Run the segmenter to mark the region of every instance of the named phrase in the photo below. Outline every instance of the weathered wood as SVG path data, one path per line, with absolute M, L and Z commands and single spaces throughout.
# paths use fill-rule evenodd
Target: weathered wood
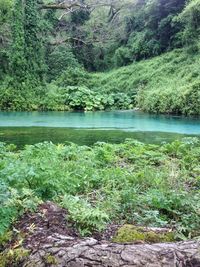
M 33 250 L 27 261 L 23 265 L 23 267 L 33 267 L 31 266 L 40 267 L 50 266 L 69 267 L 131 267 L 135 266 L 140 267 L 196 267 L 200 267 L 200 242 L 191 241 L 175 243 L 145 244 L 119 244 L 100 241 L 90 238 L 83 240 L 73 238 L 69 236 L 63 236 L 55 233 L 53 236 L 49 236 L 48 241 L 46 244 Z

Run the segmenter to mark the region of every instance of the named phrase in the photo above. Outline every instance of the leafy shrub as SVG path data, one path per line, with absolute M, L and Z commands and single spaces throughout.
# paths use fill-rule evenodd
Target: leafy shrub
M 182 23 L 184 24 L 183 39 L 184 42 L 191 47 L 196 47 L 198 50 L 197 46 L 197 43 L 199 39 L 199 35 L 200 29 L 199 24 L 200 26 L 200 1 L 198 0 L 192 0 L 191 2 L 190 0 L 183 10 L 178 16 L 178 20 Z
M 110 94 L 125 93 L 130 97 L 134 106 L 138 103 L 138 107 L 145 111 L 159 113 L 165 113 L 194 114 L 199 114 L 198 107 L 199 96 L 198 95 L 198 85 L 200 81 L 199 68 L 199 53 L 191 55 L 184 49 L 177 49 L 152 59 L 136 62 L 128 66 L 120 68 L 104 73 L 93 74 L 91 80 L 92 88 L 97 92 L 101 92 Z M 194 102 L 191 98 L 194 91 L 197 98 Z M 189 103 L 189 106 L 187 110 L 187 103 Z M 187 102 L 186 98 L 190 98 Z M 193 108 L 193 102 L 194 104 L 194 111 Z
M 41 201 L 34 194 L 31 190 L 24 188 L 21 190 L 15 190 L 14 188 L 10 188 L 5 185 L 7 184 L 1 184 L 0 193 L 0 236 L 2 236 L 18 216 L 23 214 L 25 211 L 29 210 L 33 211 Z
M 133 106 L 133 101 L 127 94 L 123 93 L 115 93 L 117 94 L 112 94 L 114 101 L 114 107 L 117 109 L 131 109 Z
M 151 31 L 149 32 L 144 32 L 139 32 L 135 33 L 135 32 L 131 35 L 129 41 L 129 45 L 132 56 L 132 57 L 134 60 L 138 60 L 150 57 L 154 55 L 155 56 L 159 54 L 161 50 L 160 45 L 158 40 L 154 39 L 154 38 L 151 33 Z
M 95 92 L 87 87 L 83 86 L 75 86 L 59 87 L 52 83 L 52 84 L 48 85 L 45 93 L 45 97 L 40 97 L 39 104 L 38 103 L 39 109 L 46 110 L 73 110 L 92 111 L 96 110 L 117 109 L 130 109 L 132 106 L 132 101 L 130 97 L 125 94 L 121 93 L 115 94 L 102 94 Z
M 24 111 L 37 110 L 39 109 L 38 104 L 40 98 L 45 95 L 45 87 L 41 86 L 36 87 L 31 81 L 27 79 L 26 82 L 24 82 L 20 84 L 15 84 L 15 83 L 14 79 L 8 76 L 7 76 L 4 81 L 0 87 L 0 110 L 13 110 Z M 34 86 L 34 91 L 33 89 Z
M 79 198 L 80 197 L 74 197 L 65 195 L 63 199 L 62 204 L 63 207 L 67 208 L 70 214 L 70 218 L 76 225 L 79 231 L 82 235 L 89 235 L 93 233 L 91 232 L 98 231 L 102 231 L 105 227 L 109 219 L 108 215 L 97 207 L 92 207 L 91 204 L 84 200 Z
M 58 111 L 69 110 L 69 107 L 65 105 L 65 99 L 63 99 L 63 95 L 61 93 L 62 88 L 59 87 L 52 83 L 45 88 L 44 95 L 40 97 L 39 102 L 38 108 L 41 110 L 54 110 Z
M 104 108 L 102 100 L 104 97 L 97 94 L 96 94 L 92 91 L 86 87 L 67 87 L 67 94 L 65 100 L 65 104 L 69 106 L 72 110 L 84 110 L 88 111 L 95 110 L 103 110 Z

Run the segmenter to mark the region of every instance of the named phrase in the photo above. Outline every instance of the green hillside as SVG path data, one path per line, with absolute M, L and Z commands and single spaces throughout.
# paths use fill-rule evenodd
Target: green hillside
M 137 62 L 125 67 L 122 67 L 107 73 L 100 73 L 94 75 L 98 82 L 97 90 L 101 89 L 106 92 L 125 92 L 132 96 L 136 96 L 136 100 L 137 106 L 146 111 L 154 112 L 169 113 L 196 114 L 200 114 L 200 74 L 199 70 L 200 62 L 200 53 L 192 54 L 185 50 L 178 49 L 154 58 Z

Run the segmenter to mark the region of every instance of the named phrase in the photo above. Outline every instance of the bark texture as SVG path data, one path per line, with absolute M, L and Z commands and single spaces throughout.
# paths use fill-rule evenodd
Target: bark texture
M 23 263 L 23 267 L 31 267 L 36 266 L 45 267 L 45 266 L 74 267 L 141 267 L 145 266 L 150 267 L 200 267 L 200 242 L 191 241 L 175 243 L 145 244 L 120 244 L 98 241 L 92 238 L 82 240 L 58 234 L 54 234 L 53 236 L 49 236 L 48 243 L 37 249 L 33 250 L 27 261 Z

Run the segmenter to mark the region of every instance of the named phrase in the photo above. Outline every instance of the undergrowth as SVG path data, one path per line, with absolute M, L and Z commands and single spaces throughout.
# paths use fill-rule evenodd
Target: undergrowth
M 200 56 L 199 52 L 192 54 L 185 49 L 178 49 L 153 58 L 134 63 L 128 66 L 124 67 L 105 73 L 94 74 L 93 77 L 96 91 L 102 90 L 103 92 L 110 93 L 122 92 L 127 94 L 134 99 L 137 106 L 145 111 L 156 113 L 175 113 L 189 115 L 200 114 L 200 74 L 199 72 Z
M 143 226 L 172 227 L 176 232 L 176 237 L 182 239 L 200 236 L 200 195 L 199 191 L 200 185 L 200 144 L 198 138 L 186 138 L 181 141 L 175 141 L 169 144 L 156 145 L 144 144 L 134 140 L 127 140 L 122 144 L 97 143 L 92 147 L 74 145 L 57 145 L 46 142 L 25 147 L 22 151 L 15 151 L 15 146 L 0 144 L 0 238 L 2 244 L 5 239 L 5 234 L 9 229 L 12 223 L 23 213 L 28 210 L 35 210 L 38 204 L 47 200 L 51 200 L 68 209 L 70 218 L 82 235 L 90 235 L 94 231 L 102 231 L 108 223 L 125 223 Z

